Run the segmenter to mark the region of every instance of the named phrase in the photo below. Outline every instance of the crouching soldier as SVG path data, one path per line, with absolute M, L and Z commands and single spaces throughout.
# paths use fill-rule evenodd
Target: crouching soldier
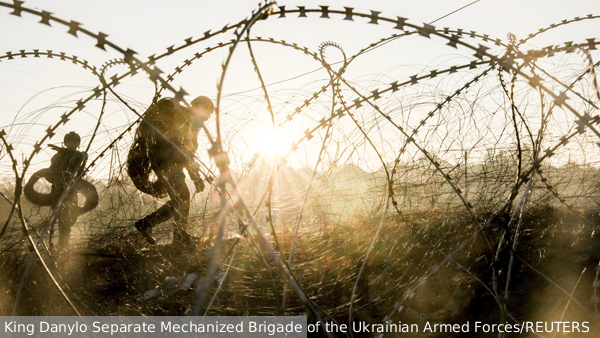
M 150 244 L 154 244 L 155 240 L 152 234 L 152 227 L 173 218 L 173 244 L 191 244 L 196 238 L 187 233 L 189 211 L 190 207 L 190 193 L 185 180 L 184 167 L 195 185 L 196 191 L 204 191 L 204 183 L 197 166 L 191 161 L 198 147 L 198 134 L 203 124 L 214 111 L 214 104 L 210 99 L 204 96 L 199 96 L 191 102 L 191 109 L 180 106 L 169 98 L 163 98 L 148 108 L 143 116 L 143 120 L 137 129 L 135 139 L 128 156 L 128 173 L 134 183 L 139 190 L 159 198 L 167 196 L 171 199 L 154 212 L 136 222 L 135 226 Z M 149 180 L 152 172 L 156 177 L 155 181 Z

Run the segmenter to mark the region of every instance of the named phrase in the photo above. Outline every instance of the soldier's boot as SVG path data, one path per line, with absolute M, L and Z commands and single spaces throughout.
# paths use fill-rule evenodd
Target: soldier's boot
M 173 232 L 173 244 L 186 246 L 188 245 L 197 244 L 199 241 L 199 237 L 193 236 L 186 232 L 185 230 L 176 228 Z
M 146 240 L 149 244 L 154 244 L 157 242 L 156 241 L 152 234 L 152 227 L 143 219 L 136 221 L 135 226 L 137 230 L 139 230 L 142 235 Z

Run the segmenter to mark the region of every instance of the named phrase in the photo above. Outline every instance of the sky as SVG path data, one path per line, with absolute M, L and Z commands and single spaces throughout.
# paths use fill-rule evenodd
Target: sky
M 81 1 L 69 0 L 51 1 L 24 1 L 23 7 L 47 11 L 64 20 L 79 22 L 83 28 L 108 35 L 107 39 L 123 48 L 135 50 L 140 61 L 146 61 L 148 56 L 163 54 L 169 46 L 179 46 L 189 37 L 197 37 L 248 17 L 258 7 L 257 3 L 246 1 L 172 1 L 168 2 L 129 0 Z M 565 19 L 600 13 L 598 0 L 562 1 L 558 0 L 500 1 L 432 1 L 305 1 L 300 2 L 278 1 L 278 5 L 286 8 L 327 6 L 331 9 L 353 7 L 355 12 L 379 11 L 383 17 L 404 17 L 414 24 L 432 23 L 437 27 L 462 28 L 505 40 L 509 32 L 519 38 Z M 21 158 L 25 158 L 47 127 L 55 122 L 80 99 L 88 96 L 99 81 L 90 72 L 68 63 L 40 58 L 0 60 L 0 128 L 5 130 Z M 300 136 L 305 129 L 313 127 L 323 112 L 294 120 L 292 129 L 285 131 L 286 140 L 263 138 L 273 126 L 247 47 L 240 45 L 234 54 L 225 78 L 222 102 L 223 125 L 229 149 L 233 157 L 244 163 L 257 151 L 277 143 L 286 143 Z M 355 61 L 346 74 L 361 88 L 369 89 L 392 78 L 399 78 L 446 65 L 463 63 L 473 56 L 471 51 L 451 48 L 439 38 L 427 39 L 416 37 L 401 43 L 391 43 Z M 251 28 L 251 36 L 287 40 L 316 52 L 323 41 L 332 41 L 340 45 L 348 56 L 376 41 L 398 32 L 390 24 L 372 25 L 360 17 L 350 22 L 334 15 L 329 19 L 320 19 L 313 13 L 306 19 L 289 14 L 286 19 L 272 18 L 258 22 Z M 252 46 L 261 72 L 273 98 L 277 124 L 299 104 L 308 98 L 326 82 L 327 74 L 315 60 L 288 48 L 257 43 Z M 85 60 L 99 68 L 108 61 L 122 57 L 120 53 L 109 48 L 105 51 L 95 48 L 96 41 L 81 34 L 77 38 L 66 33 L 66 28 L 55 23 L 50 27 L 38 23 L 40 18 L 23 12 L 21 18 L 9 14 L 11 10 L 0 6 L 0 55 L 34 49 L 59 51 Z M 178 89 L 183 87 L 191 96 L 204 95 L 216 99 L 216 85 L 221 75 L 221 64 L 227 56 L 226 48 L 207 55 L 186 70 L 172 84 Z M 136 114 L 113 99 L 108 106 L 97 136 L 90 146 L 90 153 L 97 154 L 136 118 Z M 532 40 L 525 48 L 537 48 L 569 41 L 581 42 L 597 33 L 598 19 L 555 29 Z M 142 113 L 154 94 L 154 85 L 143 75 L 123 80 L 117 91 Z M 58 131 L 64 133 L 75 129 L 82 134 L 85 142 L 91 140 L 102 102 L 93 102 Z M 160 60 L 157 66 L 167 75 L 196 53 L 233 37 L 231 31 Z M 319 143 L 306 142 L 304 155 L 298 162 L 314 163 L 310 156 L 319 150 Z M 46 149 L 32 163 L 39 168 L 44 167 L 52 153 Z M 127 71 L 126 67 L 115 66 L 107 69 L 107 78 Z M 328 50 L 327 58 L 332 62 L 341 60 L 341 54 Z M 494 53 L 501 54 L 503 50 L 488 43 Z M 128 145 L 125 140 L 120 144 L 122 154 Z M 47 142 L 60 143 L 60 136 Z M 5 151 L 0 161 L 6 163 Z M 388 145 L 382 140 L 382 149 Z

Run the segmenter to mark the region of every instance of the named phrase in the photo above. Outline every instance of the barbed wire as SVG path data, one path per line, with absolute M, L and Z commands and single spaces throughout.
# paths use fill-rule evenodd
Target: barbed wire
M 227 287 L 225 279 L 238 278 L 230 270 L 234 262 L 266 271 L 274 300 L 273 314 L 308 312 L 313 320 L 348 320 L 350 325 L 363 308 L 378 304 L 382 310 L 374 320 L 387 323 L 397 316 L 405 316 L 415 297 L 426 297 L 419 291 L 452 264 L 489 295 L 498 308 L 498 322 L 523 320 L 524 315 L 511 301 L 519 286 L 518 261 L 545 279 L 549 278 L 519 253 L 527 231 L 539 231 L 527 217 L 550 196 L 586 223 L 590 232 L 599 229 L 594 214 L 585 215 L 566 200 L 584 190 L 579 202 L 589 209 L 596 198 L 597 170 L 592 165 L 581 169 L 584 178 L 573 188 L 573 179 L 561 180 L 562 171 L 548 163 L 571 155 L 589 157 L 588 162 L 597 164 L 600 92 L 593 57 L 599 43 L 593 38 L 522 52 L 518 49 L 534 37 L 560 27 L 600 17 L 592 14 L 550 25 L 519 40 L 511 36 L 508 43 L 479 32 L 414 24 L 402 17 L 389 18 L 374 10 L 363 14 L 347 6 L 341 11 L 328 7 L 291 9 L 265 1 L 249 18 L 169 47 L 141 62 L 134 50 L 115 45 L 104 32 L 95 33 L 45 11 L 32 10 L 17 0 L 0 4 L 16 16 L 26 13 L 39 17 L 43 25 L 57 24 L 75 37 L 81 34 L 92 38 L 97 49 L 118 51 L 123 57 L 110 59 L 98 67 L 79 55 L 37 49 L 5 52 L 0 61 L 25 62 L 42 59 L 64 61 L 88 71 L 99 83 L 84 96 L 69 103 L 67 110 L 47 128 L 19 161 L 14 146 L 24 147 L 23 136 L 1 130 L 2 159 L 11 166 L 12 180 L 9 212 L 0 232 L 0 241 L 8 244 L 0 254 L 29 257 L 27 267 L 21 270 L 19 287 L 12 299 L 15 314 L 35 257 L 76 314 L 83 307 L 96 314 L 63 273 L 52 249 L 40 250 L 51 235 L 60 201 L 47 216 L 34 206 L 31 215 L 24 214 L 28 202 L 21 197 L 23 183 L 43 146 L 74 119 L 84 115 L 94 101 L 103 103 L 85 150 L 94 155 L 82 174 L 101 174 L 100 164 L 111 171 L 105 183 L 98 179 L 95 184 L 102 187 L 100 210 L 90 213 L 88 248 L 99 251 L 121 246 L 120 252 L 139 250 L 128 222 L 146 213 L 161 200 L 140 196 L 122 173 L 124 154 L 118 151 L 131 141 L 133 131 L 144 118 L 139 106 L 116 89 L 129 79 L 144 74 L 154 86 L 152 102 L 167 94 L 189 109 L 186 90 L 174 84 L 206 56 L 225 52 L 217 84 L 215 125 L 202 126 L 211 162 L 206 162 L 196 155 L 187 159 L 198 164 L 211 187 L 193 219 L 204 224 L 210 246 L 207 266 L 192 301 L 186 300 L 187 313 L 194 315 L 219 310 L 219 296 Z M 291 19 L 296 13 L 298 18 L 339 19 L 359 25 L 372 24 L 396 31 L 390 36 L 376 40 L 349 56 L 336 41 L 323 42 L 316 51 L 286 39 L 250 35 L 252 27 L 274 19 Z M 472 53 L 459 62 L 432 68 L 423 66 L 416 75 L 379 74 L 386 79 L 366 83 L 347 77 L 354 64 L 388 44 L 402 42 L 410 37 L 439 38 L 446 49 Z M 258 152 L 246 165 L 234 158 L 236 137 L 243 138 L 250 124 L 224 114 L 227 100 L 236 101 L 233 110 L 250 110 L 255 117 L 266 110 L 272 130 L 294 129 L 292 142 L 281 157 L 268 162 Z M 271 89 L 264 76 L 270 60 L 255 55 L 255 49 L 265 46 L 291 52 L 324 75 L 303 89 L 288 89 L 292 100 Z M 385 282 L 372 282 L 367 271 L 376 259 L 385 261 L 377 246 L 392 250 L 404 239 L 418 249 L 421 244 L 427 254 L 408 273 L 391 274 Z M 317 284 L 344 285 L 349 294 L 327 303 L 305 268 L 329 257 L 345 261 L 338 269 L 357 268 L 344 279 L 320 280 Z M 224 90 L 234 58 L 244 46 L 262 93 L 243 97 L 226 97 Z M 354 156 L 379 168 L 374 174 L 355 170 L 355 182 L 367 177 L 370 190 L 335 187 L 336 177 Z M 282 188 L 290 173 L 288 161 L 298 152 L 309 153 L 313 146 L 317 147 L 305 180 L 297 188 Z M 322 224 L 341 224 L 367 218 L 360 211 L 372 217 L 370 224 L 359 230 L 365 237 L 357 239 L 333 229 L 316 236 L 316 230 L 300 227 L 322 217 Z M 563 286 L 555 283 L 595 326 L 599 326 L 597 304 L 598 273 L 589 278 L 594 307 L 589 309 Z M 104 125 L 106 104 L 119 104 L 121 111 L 134 114 L 117 128 Z M 166 75 L 156 66 L 159 61 L 188 51 L 192 53 Z M 464 233 L 433 225 L 444 216 L 435 216 L 441 209 L 454 216 Z M 338 71 L 326 60 L 325 49 L 331 47 L 344 55 Z M 354 213 L 343 214 L 347 204 L 343 196 L 366 203 L 364 207 L 353 206 Z M 412 238 L 382 238 L 382 231 L 397 232 L 406 229 Z M 233 34 L 232 38 L 198 50 L 199 42 L 212 42 L 216 36 Z M 574 71 L 547 69 L 546 60 L 572 66 Z M 378 300 L 369 300 L 369 282 L 382 288 Z M 434 237 L 435 231 L 448 231 L 453 243 Z M 217 288 L 211 289 L 221 267 L 228 266 Z M 239 225 L 236 241 L 228 242 L 232 225 Z M 308 245 L 323 246 L 311 257 L 306 253 Z M 573 63 L 567 55 L 579 51 L 585 56 Z M 288 285 L 295 291 L 299 304 L 286 295 Z M 339 237 L 343 239 L 334 249 L 323 245 Z M 432 203 L 412 209 L 409 199 L 421 205 L 430 198 Z M 241 174 L 237 179 L 231 162 L 239 166 Z M 429 212 L 430 225 L 420 217 Z M 252 254 L 239 251 L 244 243 Z M 480 262 L 488 263 L 484 268 L 473 269 Z M 400 286 L 398 291 L 389 291 L 389 285 Z M 98 229 L 108 225 L 113 234 Z M 203 304 L 213 290 L 209 306 Z M 396 265 L 389 271 L 400 272 Z M 383 268 L 381 276 L 390 274 Z

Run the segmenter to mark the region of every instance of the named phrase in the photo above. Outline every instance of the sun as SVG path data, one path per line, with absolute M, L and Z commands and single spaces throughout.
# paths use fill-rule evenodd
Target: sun
M 258 149 L 263 155 L 272 157 L 285 155 L 290 149 L 291 139 L 288 133 L 281 129 L 276 131 L 271 129 L 264 129 L 261 133 L 258 138 Z

